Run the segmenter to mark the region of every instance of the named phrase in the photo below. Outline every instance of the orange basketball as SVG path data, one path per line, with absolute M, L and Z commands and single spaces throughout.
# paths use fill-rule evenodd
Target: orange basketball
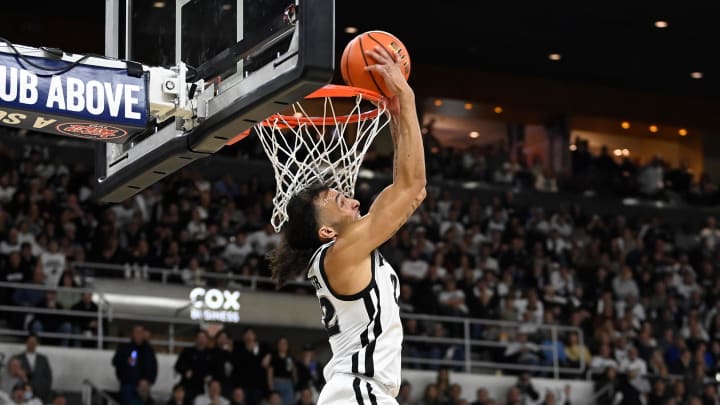
M 410 57 L 404 44 L 395 36 L 387 32 L 374 30 L 365 32 L 358 35 L 348 43 L 343 52 L 341 59 L 341 75 L 347 85 L 375 91 L 386 97 L 394 95 L 387 88 L 382 77 L 377 72 L 367 71 L 363 68 L 376 62 L 365 52 L 379 45 L 384 47 L 402 63 L 403 72 L 406 79 L 409 77 L 411 68 Z

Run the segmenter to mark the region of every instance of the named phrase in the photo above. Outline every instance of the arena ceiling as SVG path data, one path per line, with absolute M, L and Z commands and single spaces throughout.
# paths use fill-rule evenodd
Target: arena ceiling
M 413 63 L 451 66 L 484 72 L 500 72 L 532 77 L 590 83 L 605 86 L 720 100 L 720 34 L 717 29 L 720 12 L 720 3 L 713 1 L 605 1 L 601 2 L 567 1 L 462 1 L 452 0 L 421 2 L 383 0 L 337 1 L 337 55 L 353 35 L 342 32 L 345 27 L 354 26 L 360 31 L 379 29 L 396 34 L 408 46 Z M 57 46 L 72 53 L 103 52 L 104 0 L 75 0 L 70 8 L 66 2 L 38 1 L 5 1 L 0 18 L 0 36 L 20 44 Z M 668 27 L 656 28 L 657 21 L 665 21 Z M 550 54 L 559 54 L 560 60 L 550 60 Z M 703 77 L 695 80 L 691 75 L 698 71 Z
M 609 1 L 597 2 L 575 1 L 446 1 L 417 2 L 378 0 L 362 0 L 361 2 L 337 1 L 337 30 L 353 25 L 360 31 L 380 29 L 394 33 L 406 44 L 414 63 L 445 65 L 487 72 L 499 72 L 539 78 L 562 80 L 675 95 L 720 99 L 720 69 L 718 21 L 720 17 L 720 3 L 712 1 Z M 339 50 L 353 35 L 340 34 L 337 45 Z
M 413 2 L 398 0 L 336 0 L 337 57 L 354 34 L 344 33 L 345 27 L 352 26 L 361 31 L 380 29 L 396 34 L 409 49 L 414 66 L 444 66 L 490 75 L 500 73 L 532 79 L 548 79 L 609 89 L 640 91 L 650 96 L 650 102 L 633 100 L 606 115 L 621 117 L 627 112 L 637 113 L 639 119 L 671 121 L 675 124 L 720 129 L 720 67 L 718 21 L 720 14 L 720 3 L 713 1 L 605 1 L 601 2 L 535 1 L 528 2 L 447 0 L 443 1 Z M 75 0 L 71 8 L 65 2 L 43 1 L 12 1 L 4 3 L 0 19 L 0 36 L 20 44 L 35 46 L 54 46 L 73 53 L 102 53 L 104 48 L 104 0 Z M 535 100 L 525 106 L 539 108 L 550 104 L 543 96 L 553 89 L 545 87 L 542 91 L 534 91 Z M 564 105 L 550 106 L 556 111 L 568 111 L 583 102 L 582 91 Z M 618 92 L 601 108 L 592 107 L 585 110 L 613 110 L 606 104 L 620 104 Z M 435 89 L 447 87 L 441 84 L 448 79 L 438 75 Z M 522 91 L 516 91 L 505 100 L 514 100 L 523 96 Z M 503 93 L 505 83 L 496 85 L 495 93 Z M 559 60 L 552 60 L 550 54 L 559 54 Z M 644 106 L 646 111 L 638 112 Z

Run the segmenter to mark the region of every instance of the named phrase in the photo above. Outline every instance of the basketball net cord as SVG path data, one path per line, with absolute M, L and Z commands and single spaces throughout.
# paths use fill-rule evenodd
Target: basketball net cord
M 284 223 L 288 220 L 287 205 L 292 197 L 312 184 L 320 182 L 336 189 L 349 197 L 353 197 L 356 180 L 365 155 L 376 136 L 391 121 L 384 101 L 377 103 L 377 113 L 368 114 L 361 109 L 363 97 L 360 93 L 355 96 L 355 105 L 348 114 L 336 115 L 335 107 L 331 96 L 315 99 L 322 100 L 323 118 L 312 118 L 301 104 L 308 98 L 292 104 L 292 115 L 274 115 L 254 127 L 266 154 L 273 166 L 276 185 L 276 192 L 273 200 L 274 206 L 271 222 L 276 232 L 280 232 Z

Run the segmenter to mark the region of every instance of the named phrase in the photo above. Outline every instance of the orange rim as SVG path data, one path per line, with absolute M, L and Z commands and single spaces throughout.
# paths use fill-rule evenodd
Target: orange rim
M 308 117 L 304 116 L 298 117 L 279 114 L 275 114 L 269 117 L 260 124 L 266 126 L 275 126 L 279 128 L 285 128 L 294 127 L 305 124 L 324 125 L 334 125 L 337 123 L 349 124 L 364 121 L 378 116 L 380 109 L 377 108 L 358 114 L 327 117 Z M 305 97 L 307 99 L 353 97 L 360 96 L 364 99 L 371 102 L 377 106 L 384 102 L 384 98 L 378 93 L 365 89 L 349 86 L 328 84 Z
M 359 96 L 377 106 L 376 108 L 359 114 L 334 116 L 328 117 L 308 117 L 304 116 L 298 117 L 279 114 L 275 114 L 260 122 L 259 125 L 268 126 L 275 126 L 276 128 L 285 129 L 310 124 L 322 126 L 327 125 L 334 125 L 338 123 L 347 124 L 360 122 L 377 117 L 380 111 L 379 106 L 386 101 L 379 93 L 368 90 L 351 86 L 327 84 L 304 98 L 306 99 L 354 97 Z M 251 133 L 249 129 L 239 134 L 228 142 L 226 145 L 231 145 L 247 137 Z

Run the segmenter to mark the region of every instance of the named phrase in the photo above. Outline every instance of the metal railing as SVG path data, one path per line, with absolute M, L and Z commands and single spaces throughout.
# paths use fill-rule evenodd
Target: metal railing
M 99 404 L 107 405 L 122 405 L 111 396 L 88 379 L 83 380 L 83 384 L 81 393 L 82 397 L 82 405 L 94 405 L 98 404 L 94 399 L 96 398 L 95 394 L 100 397 L 100 399 L 106 401 L 104 402 L 99 401 Z
M 275 283 L 270 277 L 256 275 L 246 276 L 229 273 L 209 272 L 204 270 L 189 277 L 183 278 L 183 274 L 190 270 L 183 268 L 161 268 L 133 263 L 119 264 L 113 264 L 94 262 L 71 262 L 71 265 L 80 270 L 80 275 L 91 283 L 91 279 L 111 277 L 126 279 L 139 279 L 151 282 L 159 282 L 163 284 L 171 283 L 171 277 L 182 279 L 182 284 L 190 286 L 203 285 L 210 280 L 223 281 L 235 283 L 234 287 L 241 287 L 256 290 L 260 284 L 266 284 L 270 289 L 274 289 Z M 306 281 L 290 280 L 285 285 L 289 287 L 300 286 L 312 288 L 312 284 Z
M 438 348 L 453 349 L 461 355 L 451 356 L 404 356 L 402 360 L 406 365 L 425 366 L 445 366 L 469 372 L 476 372 L 484 370 L 501 371 L 520 371 L 525 370 L 544 374 L 558 379 L 562 375 L 580 375 L 586 371 L 586 361 L 581 355 L 578 366 L 568 366 L 561 363 L 558 343 L 567 333 L 574 333 L 578 335 L 580 346 L 584 345 L 583 331 L 577 327 L 520 322 L 402 313 L 403 321 L 410 319 L 429 324 L 439 323 L 445 326 L 456 325 L 450 329 L 462 331 L 450 337 L 437 337 L 405 333 L 404 340 L 408 343 L 417 343 Z M 176 348 L 192 346 L 193 342 L 176 340 L 175 325 L 201 326 L 201 321 L 178 316 L 144 315 L 114 311 L 101 294 L 94 291 L 99 301 L 97 313 L 23 306 L 0 306 L 0 311 L 27 314 L 52 314 L 78 318 L 96 318 L 98 322 L 98 332 L 96 336 L 88 336 L 82 333 L 39 332 L 40 337 L 77 341 L 96 341 L 96 348 L 101 349 L 107 343 L 118 343 L 127 341 L 127 337 L 109 336 L 103 329 L 103 321 L 120 320 L 159 323 L 167 326 L 167 339 L 153 339 L 150 343 L 157 346 L 167 346 L 168 352 L 173 353 Z M 503 341 L 496 339 L 500 332 L 512 337 L 529 326 L 536 330 L 538 335 L 544 336 L 546 343 L 534 343 L 539 349 L 541 361 L 534 364 L 519 364 L 515 362 L 502 362 L 473 358 L 474 354 L 496 350 L 505 350 L 516 342 L 512 340 Z M 0 282 L 0 288 L 15 288 L 83 292 L 93 291 L 91 289 L 62 287 L 53 288 L 42 285 Z M 12 329 L 0 329 L 0 335 L 24 336 L 28 332 Z
M 413 335 L 406 333 L 404 337 L 404 342 L 413 342 L 440 347 L 460 349 L 461 356 L 437 358 L 402 356 L 403 363 L 410 365 L 414 364 L 432 366 L 443 366 L 455 368 L 467 372 L 476 372 L 481 370 L 504 371 L 529 371 L 551 375 L 556 379 L 560 378 L 560 374 L 577 375 L 584 373 L 586 366 L 585 357 L 580 357 L 578 365 L 574 367 L 561 364 L 558 349 L 558 344 L 563 334 L 574 333 L 578 335 L 578 344 L 584 346 L 584 338 L 582 330 L 577 327 L 557 325 L 547 325 L 536 323 L 516 322 L 458 317 L 438 316 L 402 313 L 402 319 L 413 319 L 426 323 L 456 324 L 462 328 L 462 337 L 434 337 L 422 335 Z M 530 325 L 537 330 L 537 334 L 546 336 L 549 340 L 549 344 L 533 343 L 540 351 L 537 364 L 519 364 L 515 362 L 502 362 L 473 359 L 473 354 L 479 352 L 506 349 L 517 342 L 511 340 L 503 341 L 487 338 L 504 332 L 509 336 L 513 336 Z M 550 352 L 550 358 L 543 358 L 543 353 Z
M 166 346 L 170 354 L 178 347 L 192 346 L 193 342 L 179 341 L 175 338 L 175 325 L 182 325 L 200 326 L 202 322 L 182 317 L 177 317 L 120 312 L 114 310 L 102 293 L 97 292 L 90 288 L 62 287 L 51 287 L 44 285 L 7 282 L 0 282 L 0 294 L 3 289 L 52 291 L 74 293 L 81 294 L 85 292 L 92 292 L 97 299 L 97 311 L 77 311 L 69 309 L 56 309 L 30 306 L 14 305 L 0 305 L 0 312 L 13 313 L 33 317 L 37 314 L 65 316 L 70 323 L 80 318 L 97 319 L 97 334 L 88 336 L 83 331 L 68 333 L 41 331 L 37 333 L 38 337 L 76 342 L 89 341 L 94 341 L 96 349 L 103 349 L 106 343 L 117 343 L 126 342 L 129 338 L 122 336 L 110 336 L 105 329 L 105 322 L 116 320 L 163 324 L 167 326 L 167 339 L 152 339 L 150 343 L 157 346 Z M 24 337 L 29 332 L 25 329 L 0 328 L 0 335 Z M 23 320 L 23 326 L 29 326 L 29 322 Z

